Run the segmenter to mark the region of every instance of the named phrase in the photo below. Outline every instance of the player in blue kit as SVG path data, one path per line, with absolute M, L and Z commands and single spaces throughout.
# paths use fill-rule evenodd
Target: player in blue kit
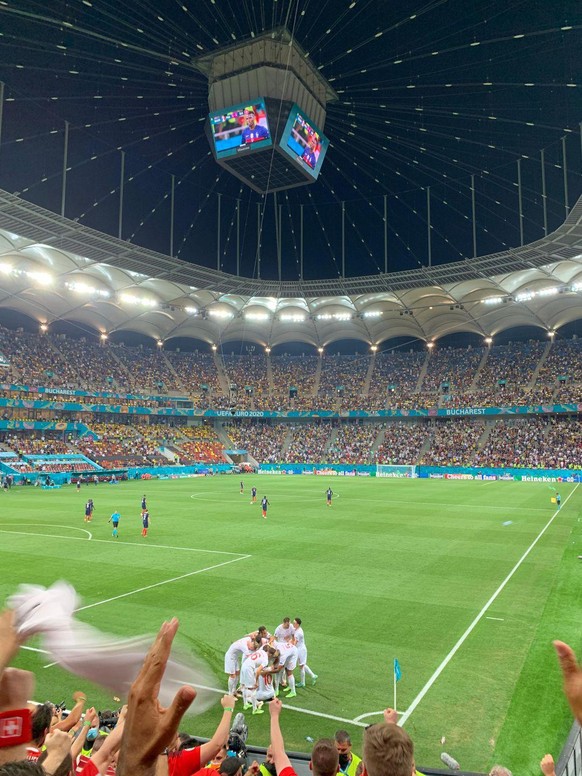
M 249 503 L 253 504 L 256 503 L 257 499 L 257 489 L 256 487 L 252 487 L 251 490 L 251 502 Z
M 266 128 L 257 123 L 257 115 L 255 110 L 252 106 L 244 109 L 244 117 L 246 125 L 241 134 L 241 145 L 245 145 L 262 140 L 265 140 L 269 138 L 269 133 Z
M 332 502 L 333 492 L 331 488 L 326 489 L 326 498 L 327 506 L 330 507 L 332 506 Z
M 150 511 L 146 510 L 142 512 L 142 537 L 146 537 L 147 535 L 148 530 L 149 526 L 149 512 Z
M 270 503 L 268 500 L 266 496 L 265 495 L 262 499 L 261 503 L 262 511 L 262 517 L 267 520 L 267 510 L 269 505 L 270 507 Z

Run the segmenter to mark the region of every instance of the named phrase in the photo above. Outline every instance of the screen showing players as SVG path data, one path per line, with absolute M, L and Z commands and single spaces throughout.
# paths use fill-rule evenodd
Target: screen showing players
M 272 141 L 267 116 L 265 104 L 261 97 L 247 102 L 226 108 L 219 112 L 214 112 L 209 115 L 210 126 L 214 142 L 215 151 L 217 159 L 246 153 L 272 145 Z
M 291 111 L 279 145 L 288 155 L 298 163 L 315 178 L 318 177 L 329 143 L 328 139 L 310 119 L 302 112 L 298 106 L 294 105 Z

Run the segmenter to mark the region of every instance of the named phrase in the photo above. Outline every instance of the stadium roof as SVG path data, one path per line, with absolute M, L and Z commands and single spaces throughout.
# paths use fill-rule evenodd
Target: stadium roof
M 58 319 L 78 322 L 106 334 L 116 331 L 134 331 L 163 342 L 174 337 L 190 337 L 211 343 L 245 340 L 268 346 L 297 341 L 323 347 L 339 339 L 355 339 L 374 345 L 395 337 L 408 336 L 431 341 L 455 332 L 471 332 L 487 338 L 512 327 L 531 325 L 551 332 L 571 321 L 582 318 L 582 197 L 574 206 L 565 222 L 550 235 L 526 246 L 474 259 L 410 271 L 339 279 L 296 282 L 249 279 L 192 264 L 130 244 L 61 217 L 6 192 L 0 190 L 0 307 L 19 311 L 47 325 Z
M 403 270 L 402 289 L 410 282 L 408 270 L 459 261 L 459 275 L 466 272 L 466 258 L 498 252 L 534 241 L 558 227 L 582 191 L 579 55 L 582 29 L 576 0 L 557 2 L 490 0 L 486 2 L 403 0 L 235 0 L 157 1 L 20 0 L 0 3 L 0 115 L 0 187 L 91 228 L 204 267 L 217 268 L 233 274 L 282 280 L 331 278 L 332 288 L 344 285 L 336 278 Z M 258 41 L 283 29 L 338 99 L 328 102 L 324 130 L 331 142 L 317 181 L 276 195 L 261 196 L 216 162 L 208 137 L 209 91 L 208 66 L 215 59 L 237 62 Z M 292 57 L 281 71 L 286 76 L 302 69 Z M 250 80 L 258 61 L 255 55 L 243 67 Z M 235 98 L 225 92 L 230 79 L 221 79 L 226 108 Z M 427 284 L 446 282 L 429 271 Z M 257 98 L 264 96 L 264 83 L 257 78 Z M 314 293 L 331 293 L 325 280 Z M 254 294 L 252 279 L 243 292 Z M 388 287 L 380 274 L 381 292 Z

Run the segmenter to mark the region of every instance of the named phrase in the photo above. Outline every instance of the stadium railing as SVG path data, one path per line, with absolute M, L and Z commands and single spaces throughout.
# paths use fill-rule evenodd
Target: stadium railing
M 582 773 L 582 729 L 576 721 L 572 727 L 561 753 L 556 766 L 556 776 L 580 776 Z

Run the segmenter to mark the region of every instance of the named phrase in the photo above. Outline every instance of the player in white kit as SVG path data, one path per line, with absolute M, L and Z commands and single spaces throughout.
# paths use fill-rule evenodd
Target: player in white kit
M 252 714 L 259 714 L 263 713 L 262 707 L 264 698 L 258 698 L 259 683 L 262 673 L 270 674 L 268 667 L 270 662 L 278 660 L 279 654 L 277 650 L 270 646 L 265 646 L 250 653 L 243 661 L 240 673 L 240 679 L 243 696 L 243 708 L 246 710 L 252 707 Z
M 224 664 L 224 671 L 229 675 L 228 682 L 228 693 L 232 695 L 235 693 L 238 681 L 238 676 L 240 672 L 241 663 L 247 655 L 248 655 L 257 647 L 257 643 L 251 634 L 242 638 L 231 644 L 225 655 Z
M 274 635 L 276 642 L 283 642 L 287 636 L 293 636 L 294 629 L 289 617 L 285 617 L 280 625 L 275 629 Z
M 298 655 L 298 660 L 300 671 L 300 682 L 297 683 L 296 687 L 305 687 L 305 678 L 306 672 L 310 677 L 313 685 L 315 685 L 318 677 L 309 667 L 307 664 L 307 650 L 303 630 L 301 626 L 302 622 L 301 618 L 296 618 L 293 622 L 294 632 L 294 636 L 297 647 Z
M 287 698 L 296 697 L 295 679 L 293 672 L 297 665 L 298 656 L 298 652 L 293 635 L 288 637 L 282 642 L 276 642 L 276 646 L 280 653 L 280 665 L 287 680 L 287 688 L 284 689 L 287 693 Z M 279 692 L 279 682 L 281 677 L 281 673 L 275 675 L 274 679 L 275 683 L 275 695 L 277 696 Z

